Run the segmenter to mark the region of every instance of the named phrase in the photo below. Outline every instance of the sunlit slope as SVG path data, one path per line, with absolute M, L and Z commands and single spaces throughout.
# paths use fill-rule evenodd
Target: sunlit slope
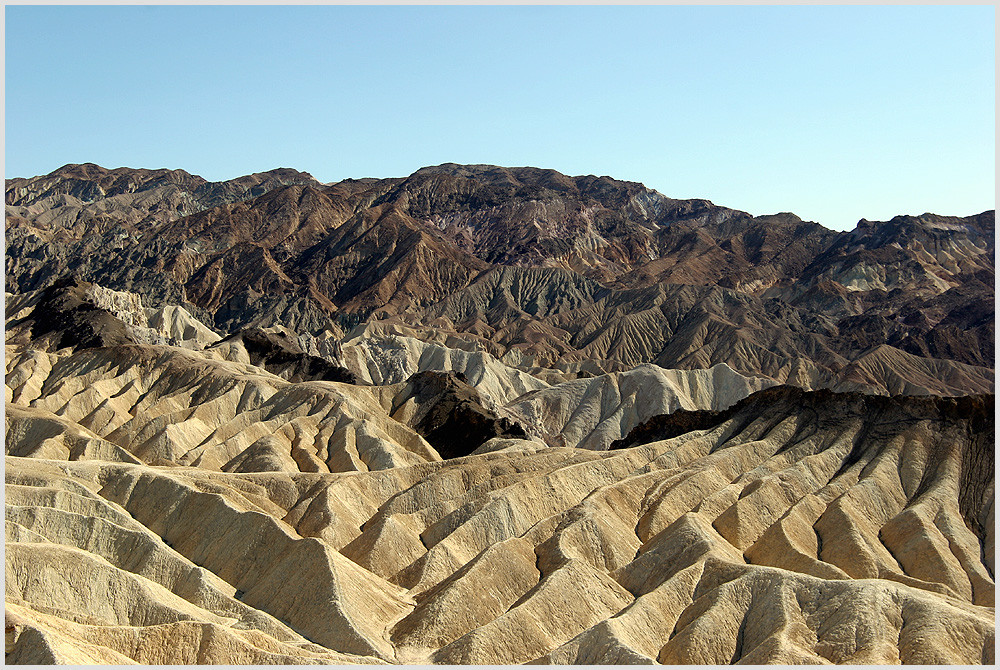
M 508 441 L 505 450 L 368 472 L 302 473 L 296 471 L 229 473 L 199 468 L 74 460 L 7 457 L 7 597 L 15 623 L 12 657 L 179 662 L 210 658 L 331 662 L 344 652 L 392 662 L 503 664 L 545 659 L 556 662 L 771 663 L 991 663 L 994 637 L 992 396 L 956 400 L 870 397 L 775 388 L 758 393 L 712 419 L 719 423 L 660 441 L 601 452 Z M 192 640 L 211 639 L 240 655 L 215 657 L 211 643 L 156 645 L 163 631 L 191 630 Z M 92 596 L 55 596 L 75 582 L 93 584 Z

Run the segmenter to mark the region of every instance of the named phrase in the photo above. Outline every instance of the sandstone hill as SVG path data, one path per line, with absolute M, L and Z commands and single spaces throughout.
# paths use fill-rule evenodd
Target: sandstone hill
M 285 168 L 215 184 L 179 170 L 108 170 L 87 163 L 7 183 L 5 367 L 5 659 L 11 664 L 991 664 L 995 662 L 994 215 L 901 217 L 839 233 L 786 213 L 756 217 L 702 200 L 673 200 L 636 183 L 529 168 L 445 164 L 403 178 L 350 180 L 329 185 Z
M 782 387 L 763 390 L 675 435 L 662 418 L 611 451 L 548 446 L 540 441 L 497 436 L 469 455 L 444 460 L 393 406 L 400 390 L 329 382 L 289 382 L 260 369 L 164 345 L 132 345 L 61 353 L 8 351 L 6 430 L 7 661 L 14 663 L 520 663 L 534 661 L 565 663 L 992 663 L 994 642 L 993 397 L 921 398 L 811 392 Z
M 331 436 L 315 432 L 337 417 L 334 434 L 348 440 L 353 459 L 369 460 L 354 451 L 356 445 L 344 430 L 344 394 L 362 403 L 355 414 L 368 431 L 380 415 L 393 432 L 409 426 L 436 447 L 448 444 L 447 456 L 466 455 L 492 437 L 534 437 L 548 444 L 602 450 L 649 417 L 679 409 L 723 409 L 774 381 L 741 376 L 722 364 L 710 370 L 665 370 L 649 364 L 628 372 L 552 384 L 501 363 L 482 353 L 475 354 L 404 338 L 353 338 L 340 348 L 349 367 L 340 367 L 305 351 L 301 343 L 316 344 L 277 327 L 249 329 L 206 345 L 196 338 L 176 341 L 167 330 L 149 327 L 139 296 L 80 282 L 9 297 L 7 330 L 7 385 L 13 403 L 57 413 L 145 461 L 160 459 L 203 467 L 222 467 L 253 444 L 256 451 L 283 452 L 278 469 L 297 467 L 315 471 L 316 464 L 290 466 L 306 427 L 300 412 L 312 416 L 308 430 L 315 446 L 323 442 L 328 461 Z M 189 316 L 182 322 L 195 333 L 207 331 Z M 394 452 L 394 446 L 382 440 L 378 451 Z M 410 445 L 416 435 L 393 440 Z M 318 414 L 317 401 L 329 412 Z M 218 449 L 226 455 L 208 457 Z

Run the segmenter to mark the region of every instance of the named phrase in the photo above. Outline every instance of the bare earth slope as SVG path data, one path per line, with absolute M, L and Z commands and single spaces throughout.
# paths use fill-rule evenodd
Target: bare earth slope
M 250 363 L 245 347 L 220 343 L 202 350 L 133 341 L 151 330 L 121 320 L 146 313 L 130 296 L 71 286 L 63 288 L 63 308 L 49 322 L 101 325 L 98 335 L 133 340 L 95 347 L 36 325 L 42 300 L 20 299 L 6 351 L 5 476 L 7 661 L 11 663 L 138 664 L 462 663 L 992 663 L 994 658 L 994 397 L 987 395 L 947 398 L 808 392 L 785 385 L 752 392 L 762 381 L 724 369 L 681 371 L 645 366 L 631 372 L 546 384 L 498 407 L 542 432 L 541 438 L 520 438 L 484 406 L 463 373 L 426 371 L 386 386 L 285 379 Z M 442 459 L 440 426 L 456 436 L 487 421 L 502 428 L 467 455 Z M 494 361 L 483 390 L 496 387 L 504 367 Z M 425 357 L 396 359 L 409 367 Z
M 355 662 L 354 654 L 371 661 L 498 664 L 543 660 L 566 663 L 793 663 L 991 663 L 994 643 L 992 395 L 954 401 L 802 392 L 781 387 L 757 393 L 699 430 L 604 453 L 509 439 L 486 453 L 444 461 L 397 443 L 384 450 L 415 455 L 411 464 L 383 461 L 383 469 L 357 468 L 345 457 L 338 473 L 277 464 L 286 443 L 269 444 L 271 462 L 251 444 L 234 460 L 244 466 L 268 462 L 265 468 L 142 464 L 72 420 L 40 409 L 8 410 L 6 478 L 8 662 L 188 663 Z M 47 442 L 34 453 L 25 448 L 45 435 Z M 409 435 L 400 424 L 395 440 Z

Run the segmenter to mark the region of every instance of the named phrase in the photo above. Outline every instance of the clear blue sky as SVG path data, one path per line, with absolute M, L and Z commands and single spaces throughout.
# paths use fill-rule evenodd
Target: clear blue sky
M 851 229 L 860 218 L 884 220 L 901 213 L 973 214 L 995 207 L 994 8 L 990 6 L 705 7 L 701 6 L 424 7 L 330 6 L 6 6 L 5 177 L 42 175 L 66 163 L 93 162 L 109 167 L 181 168 L 215 181 L 281 166 L 307 171 L 323 182 L 363 176 L 404 176 L 423 166 L 449 162 L 548 167 L 571 175 L 594 174 L 642 182 L 674 198 L 700 197 L 756 214 L 790 211 L 833 228 Z

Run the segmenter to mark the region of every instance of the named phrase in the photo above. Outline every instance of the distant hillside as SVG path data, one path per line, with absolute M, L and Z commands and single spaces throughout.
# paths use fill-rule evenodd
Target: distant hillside
M 545 368 L 573 374 L 623 371 L 644 363 L 689 370 L 724 363 L 737 371 L 804 386 L 954 394 L 991 390 L 994 362 L 994 211 L 964 218 L 934 215 L 900 216 L 886 222 L 861 221 L 853 232 L 835 232 L 787 213 L 756 217 L 702 200 L 674 200 L 637 183 L 592 176 L 569 177 L 553 170 L 453 164 L 422 168 L 407 178 L 348 180 L 324 187 L 307 174 L 284 168 L 216 184 L 179 170 L 108 170 L 89 164 L 66 166 L 40 178 L 7 180 L 7 291 L 21 292 L 43 288 L 65 274 L 109 288 L 136 292 L 149 306 L 180 305 L 222 334 L 247 326 L 280 324 L 301 333 L 344 332 L 362 323 L 369 333 L 399 333 L 428 341 L 440 338 L 475 346 L 522 369 Z

